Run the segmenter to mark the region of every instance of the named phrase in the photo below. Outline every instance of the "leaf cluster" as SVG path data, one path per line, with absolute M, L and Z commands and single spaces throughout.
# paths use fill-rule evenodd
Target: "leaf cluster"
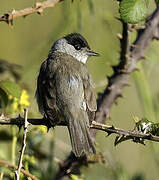
M 141 21 L 145 20 L 147 15 L 148 10 L 149 0 L 121 0 L 120 2 L 119 9 L 120 15 L 122 20 L 127 23 L 135 24 L 140 22 Z M 158 6 L 159 2 L 158 0 L 155 0 L 156 5 Z

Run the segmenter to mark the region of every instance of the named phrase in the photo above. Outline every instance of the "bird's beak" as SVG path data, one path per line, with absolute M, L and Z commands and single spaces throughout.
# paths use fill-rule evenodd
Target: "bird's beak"
M 91 50 L 87 50 L 87 55 L 90 56 L 100 56 L 100 54 L 92 51 Z

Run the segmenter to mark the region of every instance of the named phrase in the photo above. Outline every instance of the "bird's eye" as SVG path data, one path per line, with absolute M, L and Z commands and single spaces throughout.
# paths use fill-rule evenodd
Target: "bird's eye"
M 81 49 L 81 45 L 79 44 L 77 44 L 74 46 L 76 50 L 80 50 Z

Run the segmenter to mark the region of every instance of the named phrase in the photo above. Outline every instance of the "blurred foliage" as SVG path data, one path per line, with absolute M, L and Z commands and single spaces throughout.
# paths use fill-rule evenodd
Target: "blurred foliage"
M 8 61 L 1 59 L 0 60 L 0 69 L 1 79 L 6 79 L 7 77 L 11 78 L 17 81 L 20 80 L 20 76 L 21 78 L 19 70 L 21 70 L 21 66 L 13 63 L 9 63 Z M 8 77 L 7 75 L 7 73 L 9 73 Z
M 120 11 L 121 19 L 125 22 L 129 23 L 133 23 L 134 24 L 139 22 L 140 21 L 144 20 L 146 18 L 147 12 L 148 0 L 122 0 L 120 3 Z
M 53 8 L 46 9 L 41 17 L 35 13 L 25 18 L 18 18 L 13 21 L 13 27 L 0 22 L 0 27 L 1 36 L 0 47 L 1 51 L 0 56 L 0 85 L 0 103 L 1 111 L 11 116 L 15 116 L 23 111 L 24 108 L 30 106 L 29 113 L 29 117 L 41 117 L 37 110 L 37 106 L 34 98 L 36 83 L 36 77 L 41 63 L 47 56 L 49 50 L 55 40 L 60 37 L 72 32 L 80 32 L 86 37 L 92 49 L 98 52 L 102 55 L 98 60 L 90 59 L 87 65 L 96 85 L 96 92 L 102 92 L 107 82 L 106 76 L 110 76 L 112 72 L 111 66 L 118 63 L 120 49 L 118 40 L 115 36 L 121 32 L 121 25 L 119 20 L 120 16 L 125 22 L 136 23 L 144 19 L 147 14 L 151 13 L 155 6 L 155 1 L 150 1 L 148 6 L 148 0 L 122 0 L 118 1 L 114 0 L 109 1 L 101 0 L 102 1 L 88 0 L 84 1 L 76 0 L 73 2 L 68 0 L 58 4 Z M 99 132 L 96 139 L 97 147 L 97 151 L 101 151 L 105 160 L 95 164 L 91 164 L 89 168 L 84 166 L 82 169 L 83 174 L 82 179 L 93 180 L 99 179 L 124 180 L 130 179 L 135 180 L 158 179 L 159 155 L 158 143 L 154 144 L 148 143 L 145 147 L 127 142 L 122 143 L 119 147 L 114 148 L 111 137 L 105 138 L 104 134 Z M 133 77 L 135 83 L 131 80 L 132 87 L 123 89 L 125 98 L 121 99 L 118 106 L 113 106 L 111 113 L 112 123 L 120 127 L 129 128 L 135 126 L 129 114 L 134 114 L 138 117 L 144 117 L 153 123 L 158 123 L 159 107 L 158 69 L 159 45 L 157 42 L 153 42 L 146 54 L 147 60 L 139 65 L 140 71 L 134 73 Z M 68 133 L 65 127 L 59 127 L 46 134 L 47 129 L 43 126 L 30 127 L 27 139 L 27 145 L 23 163 L 26 170 L 41 179 L 51 179 L 55 174 L 58 167 L 58 163 L 68 155 L 71 149 Z M 0 158 L 13 163 L 17 164 L 22 138 L 23 130 L 16 127 L 0 126 Z M 1 0 L 0 15 L 14 9 L 19 10 L 27 7 L 31 7 L 36 1 L 35 0 L 25 1 L 17 0 L 11 1 Z M 4 173 L 3 180 L 13 179 L 14 175 L 12 171 L 0 165 L 0 173 Z M 130 38 L 135 39 L 136 33 L 133 32 Z M 81 178 L 73 175 L 72 178 L 77 179 Z M 142 132 L 141 123 L 138 127 Z
M 5 109 L 8 105 L 9 101 L 9 99 L 13 98 L 17 100 L 17 102 L 19 98 L 20 100 L 21 92 L 21 88 L 15 83 L 10 81 L 4 80 L 5 81 L 0 81 L 0 93 L 1 91 L 0 98 L 0 105 L 1 109 Z
M 21 90 L 19 86 L 15 83 L 10 81 L 8 81 L 4 80 L 6 81 L 1 81 L 0 83 L 0 87 L 3 91 L 9 95 L 10 95 L 18 99 L 20 98 L 21 94 Z
M 23 89 L 21 92 L 21 94 L 20 98 L 14 97 L 16 96 L 9 95 L 8 98 L 9 100 L 7 108 L 8 112 L 11 112 L 9 113 L 13 114 L 17 112 L 22 112 L 25 110 L 23 109 L 30 106 L 29 99 L 28 100 L 29 96 L 26 90 Z
M 71 179 L 74 180 L 83 180 L 83 178 L 81 178 L 76 175 L 71 174 Z
M 141 132 L 145 134 L 150 134 L 158 136 L 159 134 L 159 123 L 155 123 L 151 121 L 147 120 L 149 119 L 143 118 L 141 120 L 139 119 L 136 123 L 136 129 Z

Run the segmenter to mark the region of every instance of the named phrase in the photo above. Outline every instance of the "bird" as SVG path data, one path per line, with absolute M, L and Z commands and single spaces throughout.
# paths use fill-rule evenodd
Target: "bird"
M 94 91 L 94 84 L 90 74 L 89 73 L 86 64 L 87 61 L 90 56 L 99 56 L 99 54 L 91 50 L 89 45 L 85 38 L 81 34 L 77 33 L 71 33 L 55 41 L 49 52 L 47 59 L 41 64 L 40 70 L 37 79 L 36 99 L 40 113 L 43 115 L 44 119 L 48 121 L 52 127 L 64 122 L 68 128 L 72 146 L 72 151 L 76 157 L 82 157 L 86 155 L 95 154 L 96 150 L 94 141 L 91 136 L 89 130 L 91 123 L 95 117 L 95 113 L 97 109 L 96 98 Z

